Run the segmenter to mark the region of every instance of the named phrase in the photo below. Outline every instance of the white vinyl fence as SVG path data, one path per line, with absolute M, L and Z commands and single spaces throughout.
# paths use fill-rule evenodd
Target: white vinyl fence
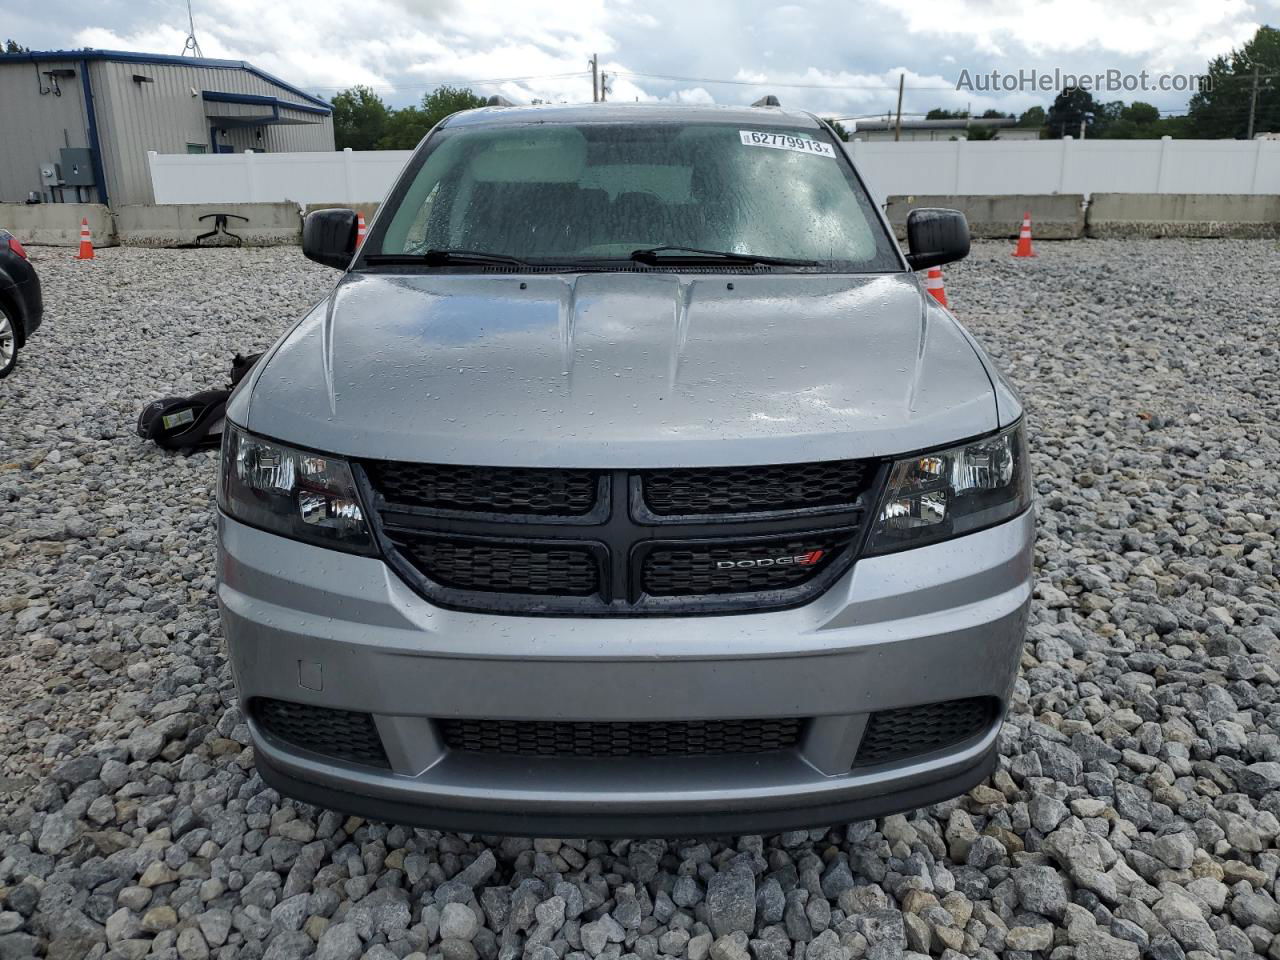
M 846 147 L 879 200 L 896 195 L 969 195 L 1133 193 L 1280 194 L 1280 140 L 1079 140 L 1068 139 L 1043 141 L 849 142 Z M 174 155 L 148 154 L 156 204 L 259 202 L 356 203 L 380 201 L 412 151 L 343 151 L 334 152 Z
M 867 182 L 880 199 L 898 195 L 972 195 L 1132 193 L 1217 194 L 1280 194 L 1280 140 L 1082 140 L 1066 139 L 1033 141 L 849 142 L 847 148 Z
M 268 202 L 327 203 L 380 202 L 413 151 L 403 150 L 355 152 L 348 149 L 334 152 L 254 153 L 193 155 L 148 153 L 155 204 Z

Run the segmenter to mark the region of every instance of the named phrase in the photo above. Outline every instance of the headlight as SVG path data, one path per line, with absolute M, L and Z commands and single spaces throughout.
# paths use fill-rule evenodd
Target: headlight
M 894 463 L 866 553 L 881 553 L 933 543 L 975 531 L 1015 517 L 1031 505 L 1031 491 L 1029 461 L 1024 425 L 1021 421 L 1013 427 L 985 439 L 949 449 L 917 455 Z
M 301 450 L 255 436 L 227 422 L 224 429 L 218 502 L 221 509 L 236 520 L 288 537 L 328 547 L 362 553 L 373 553 L 374 547 L 349 465 L 342 459 Z

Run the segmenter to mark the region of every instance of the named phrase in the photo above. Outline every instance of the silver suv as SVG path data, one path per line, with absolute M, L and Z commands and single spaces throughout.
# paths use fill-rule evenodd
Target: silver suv
M 913 270 L 965 256 L 969 231 L 958 212 L 915 211 L 905 257 L 836 137 L 814 116 L 777 109 L 604 105 L 482 109 L 454 115 L 423 139 L 357 249 L 353 211 L 316 211 L 304 223 L 305 255 L 344 271 L 334 289 L 263 357 L 229 403 L 219 488 L 219 598 L 234 671 L 262 777 L 285 794 L 370 817 L 467 831 L 558 836 L 734 833 L 824 825 L 925 805 L 961 793 L 989 774 L 1022 647 L 1028 609 L 1034 523 L 1022 407 L 1014 392 L 958 322 L 926 293 Z

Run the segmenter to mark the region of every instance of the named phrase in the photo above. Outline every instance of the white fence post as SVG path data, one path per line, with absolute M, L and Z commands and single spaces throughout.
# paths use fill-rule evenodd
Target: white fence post
M 1256 149 L 1250 185 L 1249 193 L 1257 193 L 1264 147 L 1269 142 L 1264 138 L 1258 138 L 1255 142 Z
M 1171 136 L 1165 134 L 1161 139 L 1155 188 L 1154 192 L 1159 193 L 1165 192 L 1164 186 L 1166 177 L 1167 157 L 1172 140 Z
M 1068 158 L 1073 140 L 1072 135 L 1064 135 L 1060 141 L 1060 152 L 1058 182 L 1057 193 L 1067 193 L 1066 185 L 1067 181 Z
M 355 196 L 355 192 L 352 171 L 352 148 L 347 147 L 342 150 L 343 172 L 343 177 L 345 188 L 345 194 L 344 199 L 351 201 Z
M 246 149 L 243 154 L 246 167 L 246 177 L 248 185 L 249 197 L 249 202 L 259 202 L 260 198 L 256 161 L 256 155 L 252 149 Z

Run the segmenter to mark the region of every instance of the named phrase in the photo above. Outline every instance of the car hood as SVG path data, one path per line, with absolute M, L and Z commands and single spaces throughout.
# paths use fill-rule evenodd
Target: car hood
M 616 272 L 556 275 L 351 274 L 283 339 L 230 405 L 230 417 L 252 430 L 294 444 L 347 456 L 480 465 L 588 467 L 707 466 L 883 456 L 940 445 L 991 431 L 998 425 L 994 387 L 977 349 L 952 317 L 935 304 L 912 275 L 705 275 Z

